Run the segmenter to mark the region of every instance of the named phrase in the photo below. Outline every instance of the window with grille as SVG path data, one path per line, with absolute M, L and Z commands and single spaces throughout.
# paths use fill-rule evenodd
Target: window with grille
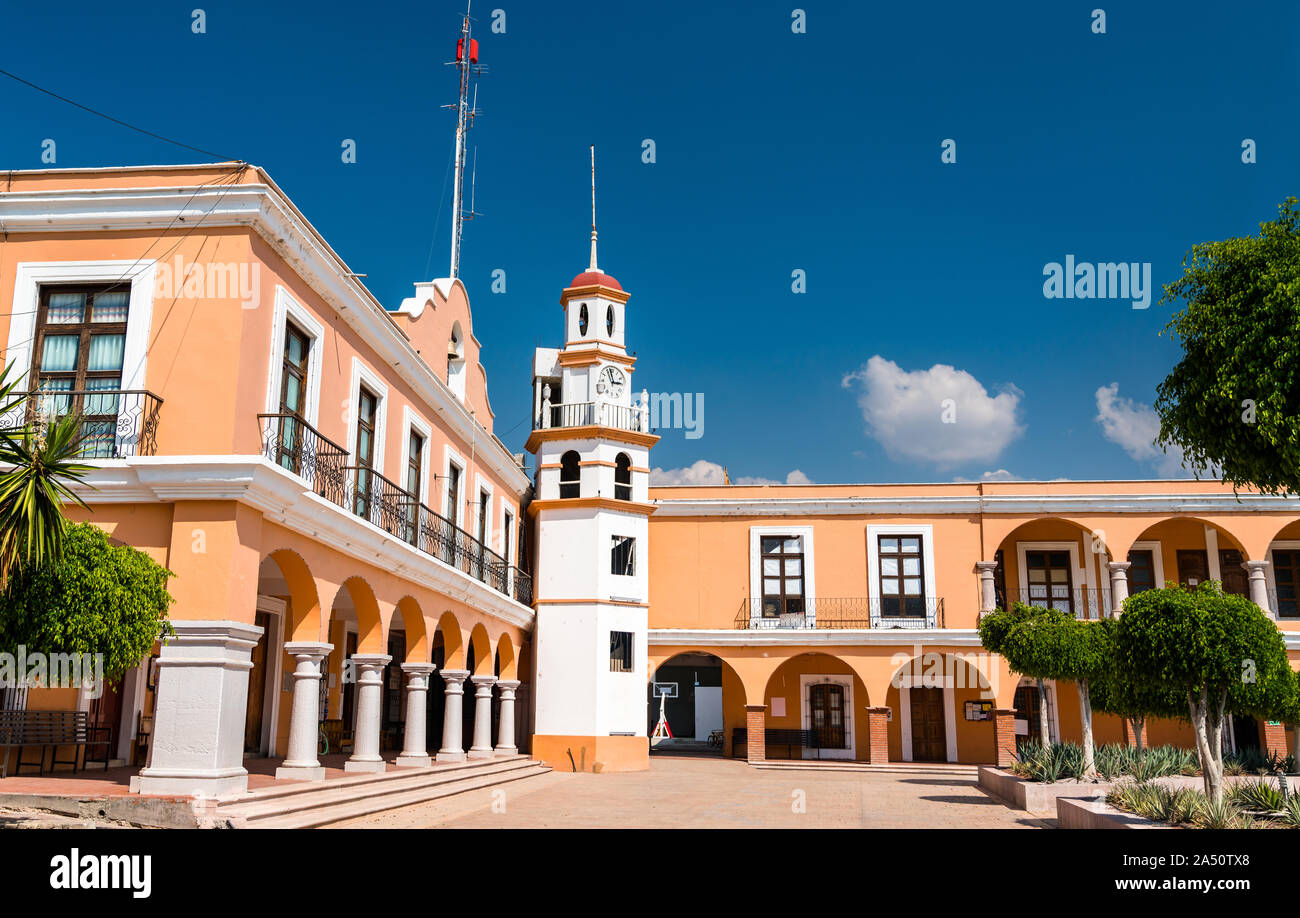
M 917 535 L 878 536 L 879 582 L 881 615 L 885 617 L 924 617 L 926 613 L 926 600 L 924 582 L 924 564 L 922 552 L 922 537 Z
M 1065 551 L 1027 551 L 1025 555 L 1029 593 L 1027 603 L 1033 606 L 1057 610 L 1073 614 L 1072 578 L 1070 568 L 1070 553 Z
M 803 538 L 796 536 L 766 536 L 761 539 L 762 595 L 762 617 L 775 618 L 785 614 L 804 614 L 804 555 Z

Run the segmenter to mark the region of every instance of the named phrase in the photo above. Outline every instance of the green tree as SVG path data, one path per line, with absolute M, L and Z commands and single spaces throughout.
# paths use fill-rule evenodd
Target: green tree
M 1165 328 L 1182 345 L 1183 357 L 1159 386 L 1155 408 L 1160 420 L 1159 446 L 1180 448 L 1190 468 L 1215 474 L 1238 487 L 1252 486 L 1265 493 L 1300 493 L 1300 376 L 1295 370 L 1300 361 L 1300 212 L 1294 196 L 1281 203 L 1277 220 L 1260 224 L 1260 234 L 1195 245 L 1183 262 L 1183 276 L 1166 286 L 1160 303 L 1186 303 Z
M 38 417 L 33 424 L 28 416 L 29 396 L 16 390 L 18 378 L 12 376 L 10 364 L 0 378 L 0 458 L 0 514 L 0 584 L 4 584 L 16 569 L 38 567 L 58 558 L 62 550 L 66 525 L 62 507 L 69 501 L 85 507 L 84 503 L 69 486 L 83 477 L 90 467 L 76 461 L 82 450 L 80 416 L 73 414 L 47 420 Z
M 104 531 L 90 523 L 68 525 L 61 558 L 42 567 L 22 566 L 14 572 L 0 596 L 0 650 L 12 653 L 22 644 L 30 652 L 104 655 L 104 678 L 115 683 L 131 668 L 147 657 L 156 641 L 171 632 L 166 613 L 173 600 L 165 587 L 172 573 L 137 548 L 111 543 Z
M 1035 669 L 1036 660 L 1022 656 L 1021 645 L 1011 643 L 1011 635 L 1016 629 L 1027 621 L 1042 614 L 1046 614 L 1047 610 L 1015 602 L 1010 610 L 997 609 L 980 617 L 978 628 L 983 647 L 990 652 L 1003 656 L 1007 661 L 1010 669 L 1017 674 L 1035 679 L 1039 698 L 1039 730 L 1040 742 L 1044 747 L 1051 745 L 1045 684 L 1046 674 Z
M 1236 712 L 1274 720 L 1294 716 L 1296 705 L 1296 678 L 1288 663 L 1283 636 L 1258 607 L 1243 597 L 1224 594 L 1216 582 L 1209 582 L 1192 591 L 1177 587 L 1145 591 L 1128 599 L 1114 632 L 1118 663 L 1126 677 L 1144 683 L 1148 691 L 1172 690 L 1184 695 L 1195 736 L 1207 796 L 1220 802 L 1223 792 L 1222 732 L 1225 715 Z
M 1131 678 L 1121 663 L 1115 640 L 1115 632 L 1118 627 L 1118 619 L 1103 619 L 1095 624 L 1110 632 L 1111 650 L 1109 664 L 1101 675 L 1092 680 L 1090 686 L 1090 698 L 1093 711 L 1115 715 L 1130 721 L 1139 751 L 1143 748 L 1144 728 L 1149 717 L 1186 719 L 1189 715 L 1186 696 L 1168 686 Z

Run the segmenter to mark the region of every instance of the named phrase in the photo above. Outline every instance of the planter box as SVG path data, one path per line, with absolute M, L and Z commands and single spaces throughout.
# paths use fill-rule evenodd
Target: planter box
M 1171 826 L 1116 809 L 1102 801 L 1062 797 L 1056 801 L 1057 813 L 1057 827 L 1063 829 L 1171 829 Z
M 1009 805 L 1029 812 L 1050 814 L 1057 811 L 1057 800 L 1063 798 L 1082 798 L 1105 797 L 1112 787 L 1110 782 L 1101 781 L 1094 783 L 1070 780 L 1051 783 L 1028 781 L 1001 769 L 986 766 L 979 769 L 978 783 L 981 788 L 1005 801 Z

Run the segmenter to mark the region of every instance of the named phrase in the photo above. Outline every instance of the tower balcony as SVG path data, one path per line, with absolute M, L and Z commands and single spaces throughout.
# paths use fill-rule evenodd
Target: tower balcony
M 533 429 L 558 429 L 598 426 L 636 432 L 651 433 L 648 405 L 625 406 L 602 402 L 590 402 L 555 404 L 543 401 L 540 415 L 534 419 Z

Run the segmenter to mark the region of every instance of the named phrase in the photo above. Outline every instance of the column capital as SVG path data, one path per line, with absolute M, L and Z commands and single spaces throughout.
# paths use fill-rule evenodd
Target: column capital
M 1126 573 L 1131 567 L 1133 563 L 1126 561 L 1111 561 L 1106 563 L 1108 567 L 1113 573 L 1115 572 Z
M 399 665 L 403 672 L 413 675 L 427 676 L 432 674 L 437 668 L 435 664 L 431 663 L 420 663 L 403 663 Z
M 496 676 L 492 675 L 473 675 L 469 678 L 473 684 L 480 687 L 493 685 L 498 681 Z
M 997 565 L 997 561 L 977 561 L 975 564 L 976 569 L 982 573 L 987 572 L 991 574 L 996 571 Z
M 392 656 L 388 654 L 358 654 L 350 656 L 355 666 L 387 666 L 392 660 Z
M 1270 564 L 1269 560 L 1247 560 L 1242 562 L 1243 567 L 1248 571 L 1252 573 L 1256 571 L 1266 572 Z
M 747 712 L 766 712 L 768 706 L 764 704 L 746 704 L 744 707 Z
M 285 652 L 292 656 L 299 657 L 311 657 L 322 658 L 328 655 L 333 649 L 333 645 L 325 642 L 292 641 L 284 643 L 283 648 Z
M 873 714 L 887 716 L 891 710 L 888 706 L 868 706 L 866 709 L 869 714 Z
M 496 683 L 498 687 L 504 691 L 512 691 L 517 690 L 522 683 L 520 680 L 512 680 L 498 679 Z
M 443 669 L 439 672 L 448 685 L 458 685 L 463 683 L 470 675 L 469 670 Z

